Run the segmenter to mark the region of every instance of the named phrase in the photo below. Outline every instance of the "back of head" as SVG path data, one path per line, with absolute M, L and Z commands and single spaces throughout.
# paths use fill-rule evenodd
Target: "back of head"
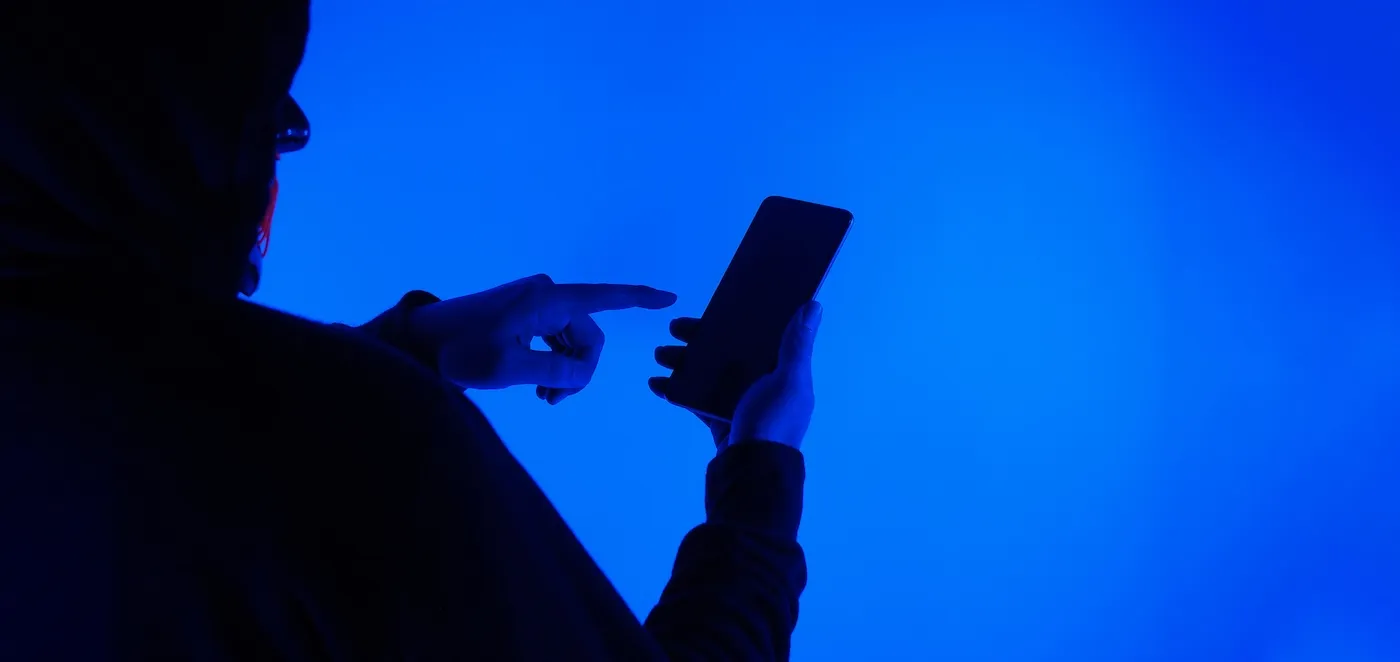
M 238 289 L 268 198 L 268 185 L 274 174 L 277 116 L 302 57 L 310 19 L 308 1 L 247 0 L 90 2 L 75 0 L 8 0 L 0 5 L 0 280 L 70 274 L 132 288 L 168 285 L 213 296 L 233 296 Z

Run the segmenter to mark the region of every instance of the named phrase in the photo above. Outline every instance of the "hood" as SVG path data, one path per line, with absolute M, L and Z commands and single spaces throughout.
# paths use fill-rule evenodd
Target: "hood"
M 269 199 L 269 184 L 274 178 L 279 117 L 303 54 L 309 23 L 309 2 L 246 0 L 89 2 L 77 0 L 6 0 L 0 7 L 0 279 L 72 275 L 140 289 L 166 285 L 215 296 L 236 296 Z

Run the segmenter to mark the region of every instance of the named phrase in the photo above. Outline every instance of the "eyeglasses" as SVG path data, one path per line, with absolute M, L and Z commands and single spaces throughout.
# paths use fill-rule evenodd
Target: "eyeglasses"
M 284 102 L 280 111 L 279 128 L 276 137 L 276 150 L 278 154 L 290 153 L 303 149 L 310 140 L 310 124 L 306 115 L 299 105 L 292 97 L 288 96 Z

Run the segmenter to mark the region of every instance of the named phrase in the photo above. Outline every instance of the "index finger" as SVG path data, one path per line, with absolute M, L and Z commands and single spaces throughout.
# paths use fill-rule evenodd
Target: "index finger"
M 605 311 L 638 308 L 653 310 L 662 309 L 670 306 L 676 302 L 678 296 L 673 293 L 642 285 L 598 284 L 560 284 L 551 288 L 551 298 L 556 302 L 576 312 L 587 314 Z

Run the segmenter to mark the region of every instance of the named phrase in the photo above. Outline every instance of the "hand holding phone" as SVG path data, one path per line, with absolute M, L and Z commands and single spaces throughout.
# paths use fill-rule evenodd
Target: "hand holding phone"
M 815 403 L 811 366 L 812 353 L 823 310 L 818 302 L 812 301 L 799 310 L 790 322 L 783 339 L 778 367 L 754 383 L 742 396 L 734 414 L 733 424 L 710 417 L 698 416 L 711 430 L 717 449 L 722 451 L 732 441 L 770 441 L 799 448 L 809 426 Z M 674 370 L 684 365 L 686 348 L 682 346 L 663 346 L 656 349 L 656 360 L 661 366 Z M 701 320 L 693 318 L 678 318 L 670 324 L 673 336 L 685 343 L 692 337 Z M 664 399 L 671 377 L 653 377 L 648 382 L 653 392 Z
M 674 372 L 671 377 L 651 379 L 652 390 L 669 401 L 696 413 L 710 425 L 719 446 L 730 427 L 747 425 L 744 413 L 750 402 L 750 391 L 766 383 L 753 396 L 752 401 L 762 400 L 764 391 L 789 393 L 787 386 L 799 386 L 803 373 L 810 402 L 810 350 L 821 308 L 812 302 L 849 229 L 852 217 L 846 210 L 772 196 L 764 201 L 701 319 L 679 319 L 672 323 L 672 334 L 689 346 L 657 348 L 657 361 Z M 799 443 L 810 415 L 809 405 L 800 428 L 790 446 Z M 737 427 L 732 434 L 757 434 L 772 431 Z

